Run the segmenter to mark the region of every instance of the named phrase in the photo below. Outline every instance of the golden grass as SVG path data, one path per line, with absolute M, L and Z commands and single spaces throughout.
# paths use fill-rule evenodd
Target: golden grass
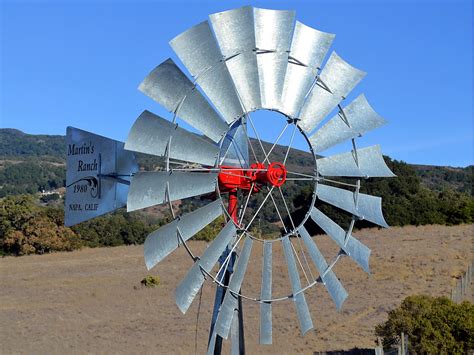
M 198 303 L 197 298 L 186 315 L 182 315 L 174 303 L 174 290 L 192 263 L 182 247 L 151 271 L 160 277 L 160 285 L 155 288 L 137 287 L 148 272 L 144 266 L 142 245 L 115 248 L 87 249 L 73 252 L 0 259 L 0 353 L 171 353 L 194 353 L 194 340 Z M 386 319 L 386 312 L 399 304 L 405 296 L 422 293 L 437 296 L 448 295 L 457 278 L 465 269 L 472 258 L 474 224 L 453 227 L 429 226 L 363 230 L 355 234 L 360 240 L 371 248 L 371 276 L 367 275 L 348 258 L 342 258 L 334 270 L 350 294 L 341 311 L 337 311 L 326 291 L 319 285 L 306 293 L 315 328 L 304 337 L 300 336 L 294 306 L 290 300 L 274 304 L 273 328 L 274 344 L 270 346 L 259 346 L 259 309 L 257 304 L 244 302 L 246 350 L 250 353 L 311 353 L 324 350 L 346 349 L 354 347 L 373 347 L 373 327 Z M 208 282 L 204 286 L 198 334 L 198 353 L 204 353 L 206 346 L 215 286 Z M 255 242 L 250 265 L 243 286 L 244 292 L 258 294 L 261 276 L 261 246 Z M 282 248 L 274 248 L 274 295 L 290 294 Z M 336 250 L 327 236 L 317 236 L 316 241 L 326 256 Z M 190 247 L 197 252 L 205 248 L 205 242 L 193 242 Z

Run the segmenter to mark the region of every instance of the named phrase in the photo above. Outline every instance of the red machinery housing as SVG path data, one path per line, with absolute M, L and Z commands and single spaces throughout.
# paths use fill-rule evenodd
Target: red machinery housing
M 287 172 L 285 166 L 279 162 L 273 162 L 267 165 L 260 163 L 254 163 L 247 169 L 239 168 L 228 166 L 220 166 L 221 170 L 218 175 L 219 190 L 223 193 L 229 192 L 229 200 L 228 211 L 236 224 L 237 222 L 237 209 L 238 205 L 237 190 L 239 189 L 249 191 L 253 193 L 259 192 L 263 185 L 269 185 L 279 187 L 283 185 L 286 180 L 286 176 Z

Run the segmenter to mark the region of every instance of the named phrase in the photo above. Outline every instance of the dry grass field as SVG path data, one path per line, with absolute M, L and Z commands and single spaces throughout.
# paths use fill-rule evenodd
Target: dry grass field
M 143 262 L 143 246 L 129 246 L 112 248 L 88 249 L 73 252 L 0 259 L 0 353 L 45 353 L 194 353 L 198 303 L 197 298 L 186 315 L 182 315 L 174 303 L 174 290 L 192 263 L 182 247 L 148 273 Z M 472 259 L 474 224 L 453 227 L 431 226 L 362 230 L 354 234 L 371 249 L 371 276 L 367 275 L 348 258 L 341 259 L 334 269 L 350 294 L 341 311 L 336 310 L 326 291 L 319 285 L 306 293 L 315 328 L 303 338 L 299 333 L 294 306 L 290 300 L 273 305 L 273 346 L 258 346 L 259 307 L 252 303 L 244 302 L 246 348 L 248 353 L 312 353 L 316 351 L 344 349 L 374 346 L 373 327 L 387 318 L 387 311 L 395 307 L 406 296 L 419 293 L 449 296 L 456 279 Z M 207 281 L 203 291 L 197 338 L 197 353 L 203 353 L 206 347 L 210 315 L 215 287 Z M 274 294 L 289 294 L 289 286 L 286 280 L 286 266 L 281 248 L 274 248 Z M 242 289 L 259 289 L 261 275 L 261 265 L 259 261 L 250 264 Z M 156 288 L 143 288 L 139 281 L 148 274 L 159 275 L 162 284 Z M 333 250 L 330 240 L 325 236 L 316 236 L 318 244 L 323 251 Z M 262 252 L 260 244 L 255 242 L 251 260 L 258 260 Z M 205 242 L 192 242 L 191 247 L 197 251 L 205 249 Z

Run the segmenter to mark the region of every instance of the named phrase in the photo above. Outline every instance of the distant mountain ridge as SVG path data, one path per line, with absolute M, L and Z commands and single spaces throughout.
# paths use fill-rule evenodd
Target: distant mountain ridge
M 411 165 L 426 186 L 431 189 L 437 191 L 441 191 L 448 188 L 474 196 L 473 190 L 474 182 L 474 165 L 463 168 L 458 168 L 446 166 L 415 165 Z
M 34 157 L 45 157 L 55 161 L 59 160 L 64 162 L 66 150 L 65 143 L 65 136 L 59 135 L 34 135 L 28 134 L 16 129 L 5 128 L 7 129 L 0 129 L 0 159 L 18 159 L 22 158 L 26 159 Z
M 34 161 L 47 165 L 54 163 L 64 164 L 66 156 L 66 147 L 65 136 L 59 135 L 36 135 L 28 134 L 16 129 L 5 128 L 0 130 L 0 169 L 5 165 L 5 161 Z M 448 188 L 473 196 L 473 183 L 474 165 L 463 168 L 440 166 L 435 166 L 412 164 L 407 164 L 414 169 L 416 173 L 421 179 L 423 184 L 432 190 L 439 191 Z M 292 165 L 297 165 L 301 167 L 306 167 L 312 165 L 312 159 L 309 153 L 301 152 L 288 163 Z M 160 163 L 161 159 L 143 155 L 139 155 L 138 158 L 141 165 L 148 169 L 152 168 Z M 284 156 L 285 152 L 283 146 L 276 146 L 273 153 L 278 157 L 279 155 Z

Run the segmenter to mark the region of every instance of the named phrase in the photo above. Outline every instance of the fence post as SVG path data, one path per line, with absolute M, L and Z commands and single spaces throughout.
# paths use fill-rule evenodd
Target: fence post
M 403 331 L 401 334 L 401 355 L 406 355 L 405 352 L 405 336 Z
M 473 259 L 469 265 L 468 263 L 467 269 L 456 282 L 455 286 L 451 290 L 451 300 L 456 303 L 459 303 L 468 298 L 472 296 L 472 280 L 474 273 L 474 261 Z
M 380 337 L 377 337 L 378 346 L 375 349 L 375 355 L 384 355 L 382 342 Z
M 408 334 L 405 334 L 405 345 L 404 352 L 405 350 L 405 355 L 408 355 L 409 351 L 408 353 L 408 347 L 409 343 L 408 338 Z

